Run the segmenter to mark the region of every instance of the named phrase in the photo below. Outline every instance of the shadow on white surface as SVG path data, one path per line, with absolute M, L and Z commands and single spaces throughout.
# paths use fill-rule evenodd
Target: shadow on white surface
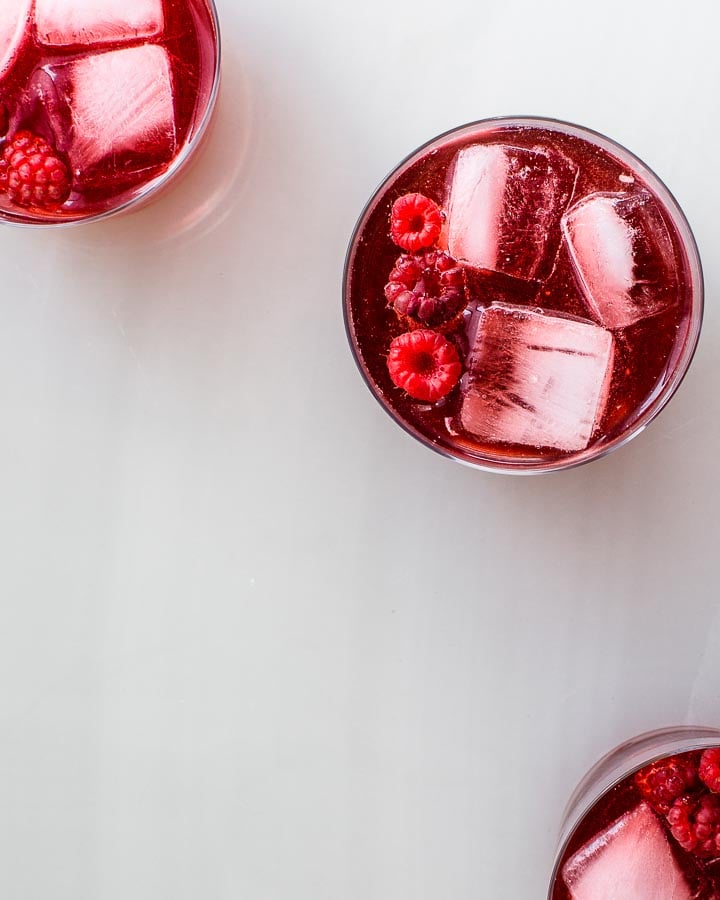
M 74 227 L 61 235 L 60 240 L 69 247 L 100 248 L 111 247 L 115 254 L 127 256 L 142 248 L 144 253 L 169 243 L 178 248 L 205 236 L 221 226 L 242 201 L 247 185 L 247 168 L 254 132 L 254 113 L 252 93 L 247 74 L 234 50 L 230 48 L 224 51 L 221 86 L 213 119 L 202 144 L 184 172 L 145 206 L 114 219 Z

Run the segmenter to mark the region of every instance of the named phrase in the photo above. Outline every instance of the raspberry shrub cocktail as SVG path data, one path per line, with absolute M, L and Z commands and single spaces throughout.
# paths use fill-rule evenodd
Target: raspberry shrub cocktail
M 360 218 L 348 254 L 344 284 L 346 325 L 361 373 L 386 410 L 410 433 L 437 451 L 477 466 L 512 471 L 546 471 L 580 463 L 609 451 L 643 428 L 669 399 L 689 364 L 699 333 L 702 305 L 702 277 L 696 247 L 684 217 L 666 188 L 639 160 L 606 138 L 576 126 L 540 119 L 504 119 L 476 123 L 439 138 L 411 156 L 384 182 Z
M 0 219 L 27 224 L 48 224 L 96 218 L 128 205 L 165 183 L 193 151 L 207 124 L 218 89 L 219 37 L 213 0 L 3 0 L 0 9 Z
M 625 762 L 626 767 L 610 787 L 606 787 L 571 823 L 569 834 L 560 851 L 549 893 L 549 900 L 607 900 L 614 897 L 623 900 L 720 900 L 720 732 L 704 729 L 694 736 L 691 729 L 679 729 L 675 732 L 659 733 L 658 745 L 663 747 L 660 757 L 652 750 L 653 734 L 637 739 L 643 750 L 639 757 L 631 741 L 626 755 L 621 747 L 617 762 Z M 607 776 L 607 761 L 599 763 L 600 779 Z M 644 752 L 643 764 L 639 769 L 637 763 Z

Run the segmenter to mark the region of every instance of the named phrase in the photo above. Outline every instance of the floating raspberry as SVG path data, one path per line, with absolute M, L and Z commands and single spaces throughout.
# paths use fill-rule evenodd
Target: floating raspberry
M 717 795 L 706 792 L 700 795 L 682 797 L 676 800 L 667 815 L 672 835 L 682 848 L 701 858 L 720 858 L 720 799 Z
M 392 239 L 398 246 L 410 252 L 415 252 L 421 249 L 431 247 L 438 239 L 442 225 L 442 217 L 441 210 L 435 202 L 419 193 L 410 193 L 402 196 L 395 201 L 392 208 L 390 222 L 390 231 Z
M 20 131 L 6 146 L 0 159 L 0 190 L 5 191 L 11 201 L 22 207 L 49 210 L 59 207 L 69 196 L 71 188 L 71 178 L 68 166 L 44 139 L 26 131 Z
M 388 370 L 394 384 L 404 390 L 415 399 L 428 402 L 434 402 L 447 395 L 457 382 L 461 374 L 462 369 L 456 349 L 448 340 L 438 333 L 428 330 L 415 330 L 401 335 L 392 341 L 387 360 Z
M 640 770 L 634 776 L 635 783 L 643 797 L 650 803 L 657 812 L 667 814 L 676 799 L 698 787 L 698 769 L 699 753 L 688 753 L 663 759 Z
M 700 778 L 709 789 L 716 793 L 720 793 L 720 748 L 711 748 L 703 752 L 699 764 L 699 774 Z
M 441 251 L 430 250 L 416 255 L 403 254 L 397 260 L 384 290 L 386 297 L 401 317 L 407 317 L 410 327 L 436 327 L 449 321 L 464 307 L 466 300 L 464 271 L 452 257 Z

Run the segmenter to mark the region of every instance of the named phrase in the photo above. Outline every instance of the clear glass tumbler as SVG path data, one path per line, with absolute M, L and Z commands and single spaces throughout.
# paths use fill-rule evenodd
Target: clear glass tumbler
M 54 225 L 93 221 L 132 208 L 156 195 L 184 169 L 200 145 L 211 120 L 218 93 L 220 77 L 220 30 L 214 0 L 104 0 L 94 6 L 82 0 L 11 0 L 0 15 L 0 222 L 23 225 Z
M 720 747 L 720 728 L 687 726 L 652 731 L 627 741 L 603 757 L 580 782 L 568 802 L 561 825 L 557 852 L 547 896 L 549 900 L 568 900 L 574 896 L 603 898 L 613 896 L 610 885 L 635 884 L 634 875 L 639 878 L 645 892 L 636 896 L 656 898 L 720 898 L 720 843 L 711 849 L 692 845 L 695 836 L 683 831 L 683 822 L 695 823 L 696 816 L 715 815 L 720 836 L 720 796 L 708 786 L 700 751 Z M 698 811 L 706 802 L 711 813 Z M 628 886 L 626 892 L 628 898 L 636 895 Z M 628 860 L 622 855 L 627 847 Z M 720 782 L 711 785 L 720 788 Z
M 636 155 L 591 129 L 534 116 L 481 120 L 445 133 L 418 148 L 387 176 L 361 213 L 347 251 L 343 285 L 344 314 L 349 343 L 361 374 L 378 402 L 398 425 L 426 446 L 446 456 L 481 469 L 524 474 L 566 469 L 603 456 L 638 435 L 667 404 L 688 369 L 699 337 L 703 305 L 702 269 L 694 238 L 681 209 L 661 180 Z

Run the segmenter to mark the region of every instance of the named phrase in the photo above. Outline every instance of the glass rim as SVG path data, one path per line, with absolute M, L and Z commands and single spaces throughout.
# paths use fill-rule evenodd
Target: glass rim
M 147 201 L 170 182 L 182 169 L 197 149 L 206 133 L 215 108 L 220 88 L 222 54 L 223 56 L 220 23 L 215 0 L 202 0 L 209 12 L 215 40 L 214 66 L 213 81 L 204 112 L 194 133 L 166 169 L 142 186 L 138 193 L 115 206 L 90 215 L 64 216 L 55 218 L 48 216 L 31 221 L 24 220 L 21 216 L 15 217 L 4 210 L 0 210 L 0 225 L 20 228 L 39 229 L 69 227 L 93 223 L 115 216 Z
M 439 455 L 474 469 L 503 474 L 525 475 L 544 474 L 572 469 L 602 458 L 630 442 L 642 432 L 666 406 L 682 383 L 697 350 L 704 314 L 704 276 L 697 243 L 690 225 L 678 201 L 662 179 L 641 159 L 617 141 L 594 129 L 558 118 L 529 115 L 501 115 L 474 120 L 447 130 L 427 140 L 405 156 L 380 182 L 363 207 L 352 231 L 344 262 L 342 292 L 343 316 L 346 335 L 356 366 L 370 391 L 387 415 L 408 434 Z M 538 126 L 545 129 L 558 131 L 590 141 L 619 156 L 621 162 L 625 156 L 634 170 L 639 172 L 657 194 L 676 228 L 681 246 L 687 258 L 691 281 L 691 305 L 688 330 L 682 350 L 669 378 L 657 395 L 630 426 L 608 442 L 550 461 L 485 455 L 469 459 L 432 440 L 398 415 L 380 395 L 362 361 L 354 333 L 349 303 L 349 287 L 351 268 L 359 238 L 369 215 L 389 184 L 433 145 L 441 145 L 449 138 L 480 129 L 489 129 L 494 125 Z
M 577 830 L 596 804 L 616 787 L 642 768 L 671 755 L 716 747 L 720 747 L 720 728 L 706 725 L 671 726 L 642 733 L 618 745 L 601 756 L 582 777 L 574 789 L 564 809 L 559 838 L 547 892 L 547 900 L 551 900 L 567 850 Z M 645 742 L 649 743 L 648 750 L 637 760 L 629 764 L 617 765 L 611 777 L 605 776 L 606 784 L 598 771 L 615 756 L 625 751 L 630 755 L 635 746 Z M 597 771 L 597 791 L 593 791 L 587 783 Z M 568 828 L 568 820 L 573 818 Z

